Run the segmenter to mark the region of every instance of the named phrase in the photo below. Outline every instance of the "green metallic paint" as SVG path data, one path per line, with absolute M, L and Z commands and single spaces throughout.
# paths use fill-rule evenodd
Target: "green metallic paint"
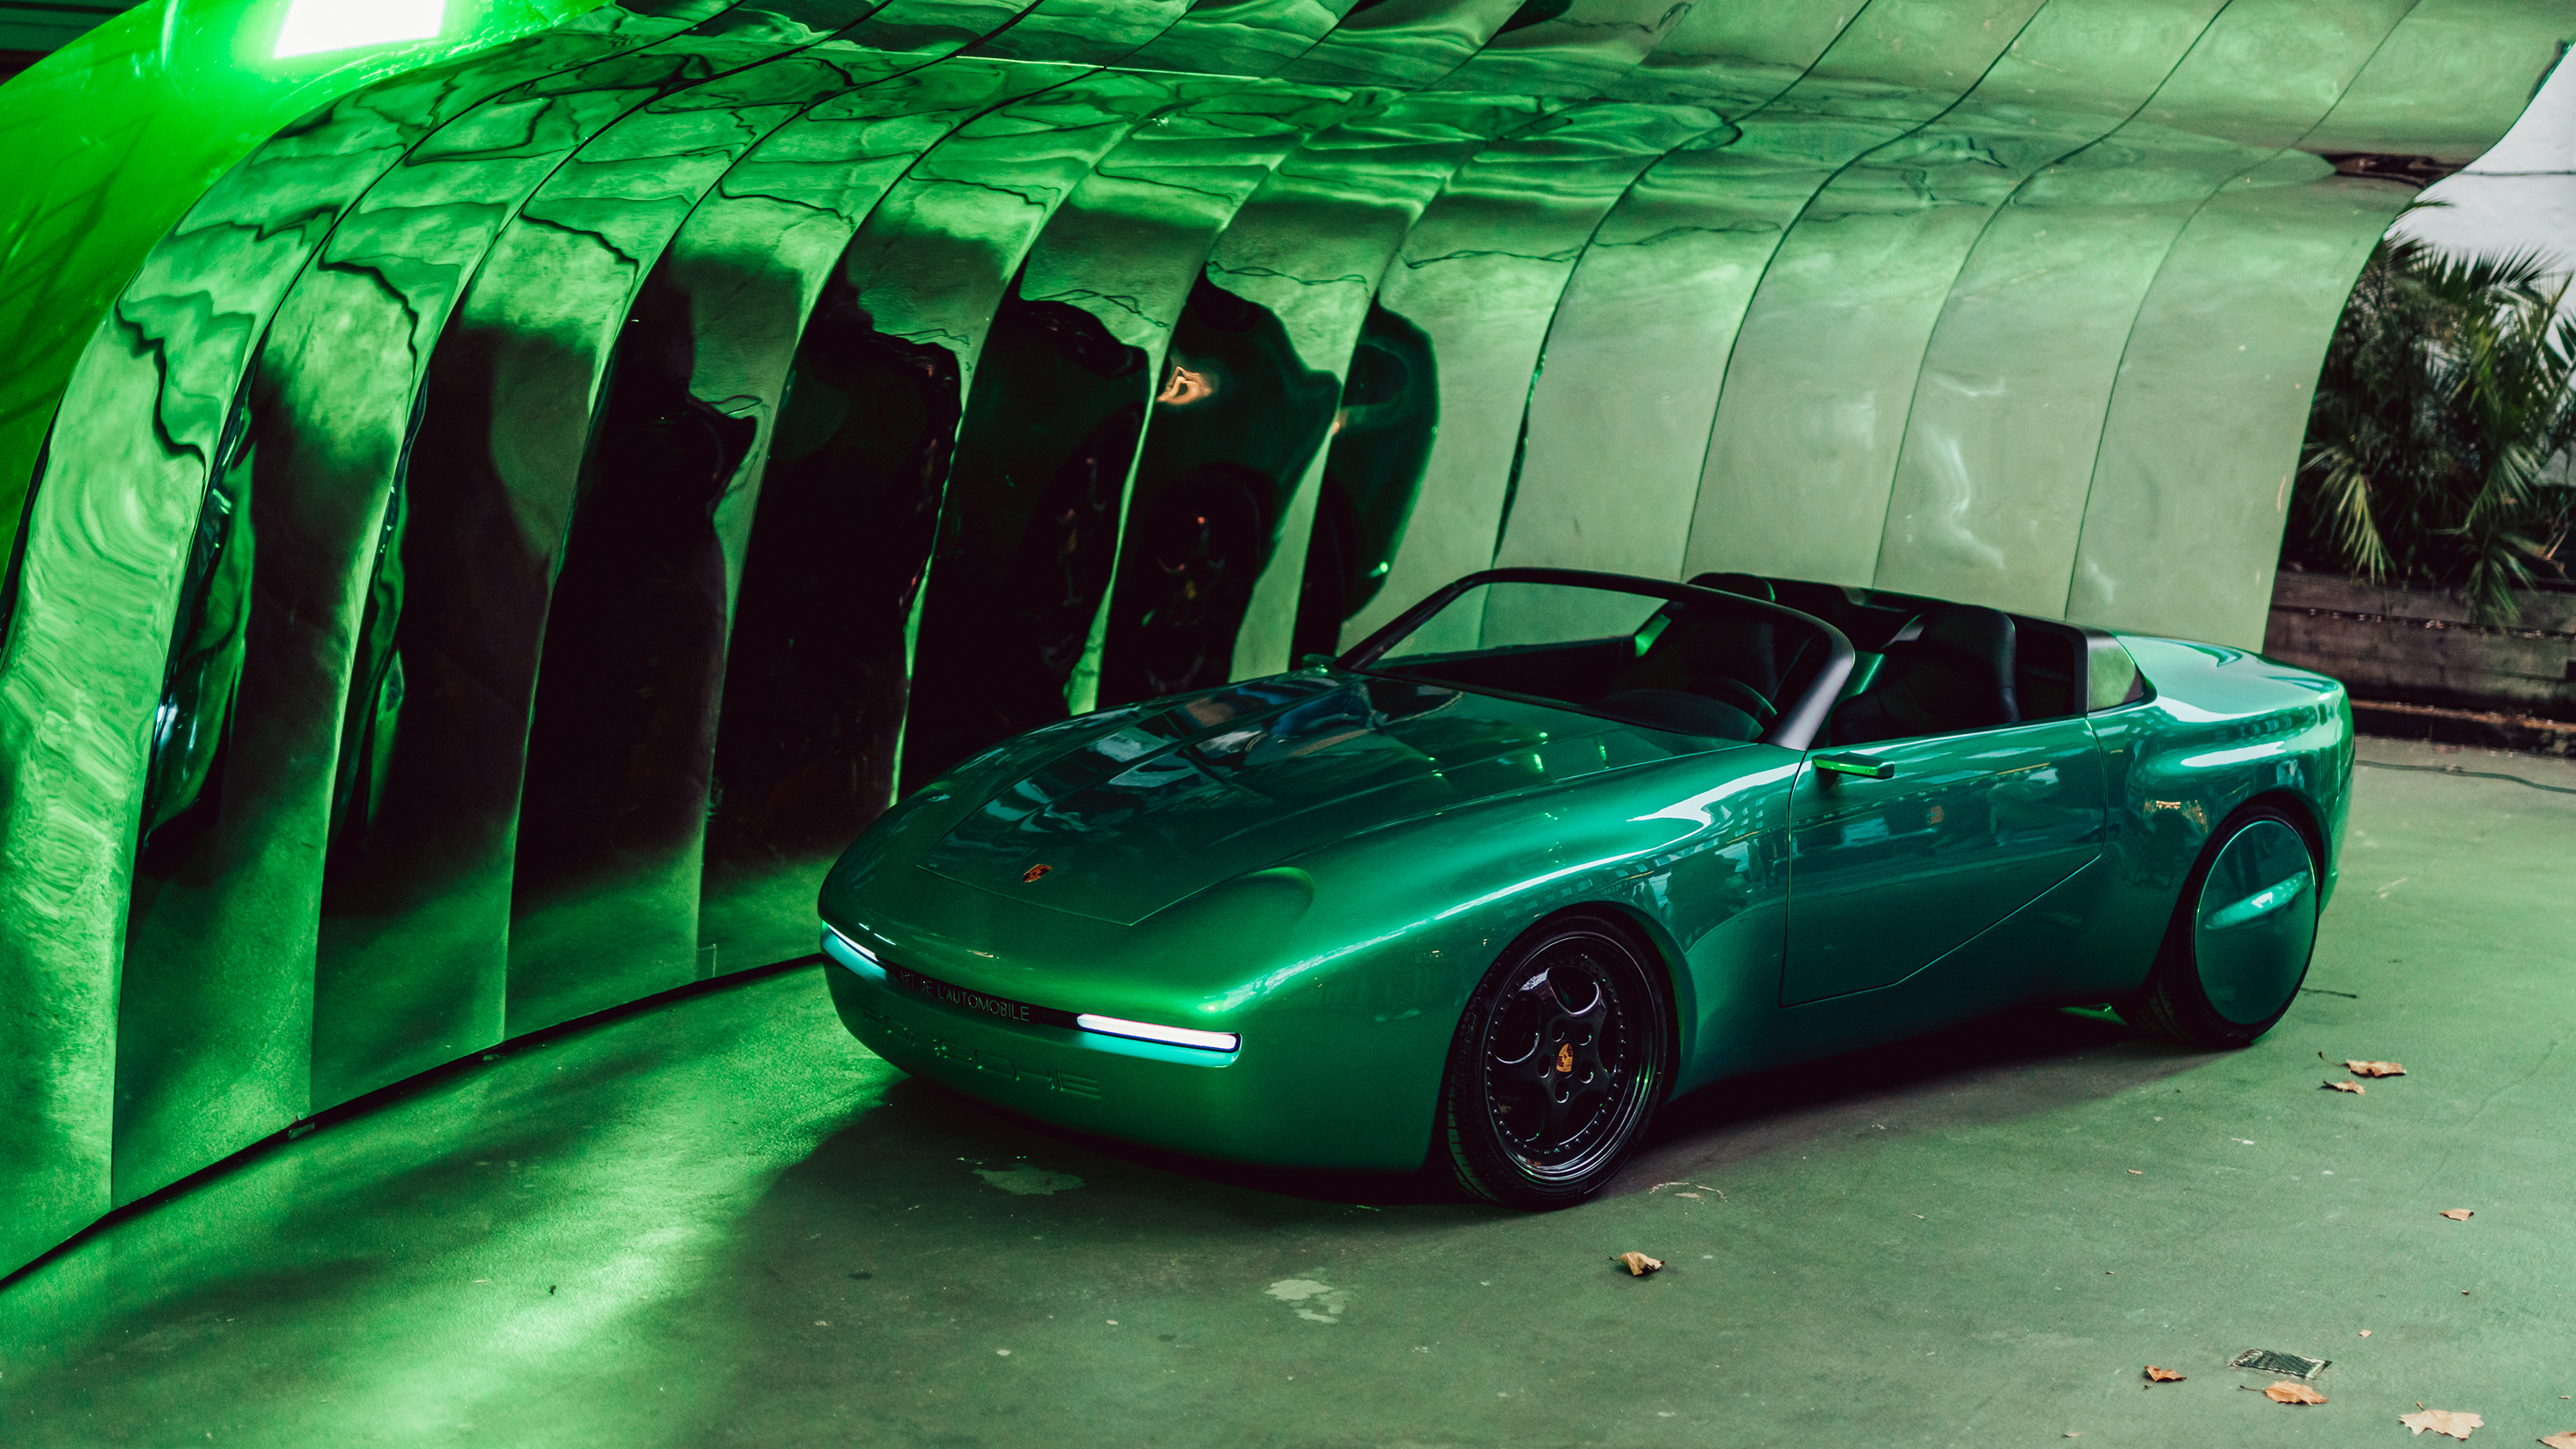
M 1647 875 L 1606 893 L 1617 869 L 1726 880 L 1744 868 L 1720 852 L 1727 825 L 1761 806 L 1747 795 L 1777 800 L 1787 755 L 1757 746 L 1573 776 L 1597 775 L 1587 789 L 1528 768 L 1523 779 L 1449 805 L 1362 798 L 1343 811 L 1332 843 L 1292 857 L 1304 881 L 1244 874 L 1126 926 L 891 862 L 893 888 L 852 891 L 867 860 L 899 850 L 910 829 L 900 809 L 836 870 L 825 890 L 829 920 L 888 957 L 943 980 L 1068 1010 L 1244 1032 L 1245 1045 L 1220 1080 L 1118 1069 L 1133 1085 L 1110 1101 L 1028 1100 L 1026 1084 L 997 1098 L 1024 1111 L 1212 1155 L 1317 1165 L 1398 1167 L 1418 1164 L 1429 1145 L 1429 1101 L 1461 1006 L 1490 957 L 1530 918 L 1573 903 L 1623 904 L 1660 919 Z M 1001 1052 L 1026 1070 L 1080 1071 L 1086 1047 L 1018 1040 L 1014 1031 L 886 993 L 873 1010 L 959 1049 Z M 995 1072 L 860 1020 L 861 1039 L 900 1065 L 977 1092 Z M 1557 810 L 1554 839 L 1532 851 L 1528 814 L 1582 789 L 1582 810 Z M 1679 763 L 1745 756 L 1748 784 L 1720 772 L 1678 772 Z M 1457 802 L 1462 792 L 1435 782 L 1426 793 Z M 1312 1063 L 1337 1065 L 1319 1090 Z M 1523 774 L 1518 760 L 1483 762 Z
M 2080 715 L 1967 733 L 1871 744 L 1867 756 L 1890 773 L 1883 781 L 1810 770 L 1801 778 L 1792 804 L 1789 840 L 1796 864 L 1781 1001 L 1787 1006 L 1877 989 L 1903 979 L 1969 942 L 2097 859 L 2103 847 L 2106 800 L 2102 765 L 2086 721 Z
M 896 1065 L 1046 1120 L 1207 1156 L 1315 1167 L 1407 1169 L 1425 1161 L 1439 1079 L 1467 995 L 1511 942 L 1559 911 L 1604 909 L 1635 922 L 1671 973 L 1681 1046 L 1673 1090 L 1931 1029 L 2025 1001 L 2104 1000 L 2141 984 L 2211 825 L 2251 799 L 2286 799 L 2340 831 L 2353 743 L 2338 684 L 2230 649 L 2130 638 L 2156 688 L 2153 698 L 1987 730 L 1873 744 L 1891 779 L 1826 778 L 1799 750 L 1663 734 L 1579 712 L 1371 672 L 1374 643 L 1332 667 L 1070 720 L 988 750 L 894 808 L 836 865 L 821 894 L 826 924 L 881 959 L 962 989 L 1051 1009 L 1239 1033 L 1242 1045 L 1218 1073 L 1136 1058 L 1078 1031 L 1012 1025 L 917 997 L 878 975 L 831 971 L 834 1001 L 857 1036 Z M 2207 902 L 2222 906 L 2284 880 L 2260 836 L 2223 857 Z M 2315 892 L 2243 939 L 2267 941 L 2315 912 Z

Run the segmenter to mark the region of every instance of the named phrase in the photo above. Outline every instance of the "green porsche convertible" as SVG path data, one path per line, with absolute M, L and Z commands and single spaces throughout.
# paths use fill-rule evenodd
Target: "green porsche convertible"
M 2233 648 L 2123 635 L 1921 597 L 1738 574 L 1669 581 L 1518 567 L 1458 580 L 1344 654 L 1286 674 L 1085 715 L 1019 736 L 962 764 L 893 807 L 832 868 L 820 899 L 834 1004 L 861 1042 L 903 1070 L 1046 1121 L 1195 1154 L 1284 1165 L 1401 1171 L 1444 1160 L 1469 1192 L 1530 1209 L 1578 1202 L 1609 1182 L 1660 1102 L 1721 1078 L 1870 1045 L 2026 1002 L 2115 1003 L 2130 1022 L 2209 1048 L 2247 1044 L 2278 1020 L 2300 987 L 2338 866 L 2354 749 L 2342 686 Z

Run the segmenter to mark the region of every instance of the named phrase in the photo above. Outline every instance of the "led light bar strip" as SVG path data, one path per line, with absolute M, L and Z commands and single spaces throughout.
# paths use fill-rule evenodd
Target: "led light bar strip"
M 1139 1022 L 1091 1014 L 1077 1014 L 1076 1023 L 1082 1029 L 1106 1035 L 1216 1051 L 1233 1052 L 1239 1048 L 1240 1040 L 1237 1034 Z
M 837 929 L 827 925 L 821 942 L 826 953 L 846 966 L 877 979 L 883 979 L 886 973 L 882 962 L 871 952 Z
M 1239 1050 L 1239 1034 L 1163 1025 L 1085 1013 L 1074 1016 L 1074 1023 L 1079 1029 L 1103 1035 L 1229 1053 Z M 828 953 L 859 969 L 875 968 L 873 974 L 883 974 L 887 969 L 874 954 L 840 931 L 827 925 L 824 944 Z

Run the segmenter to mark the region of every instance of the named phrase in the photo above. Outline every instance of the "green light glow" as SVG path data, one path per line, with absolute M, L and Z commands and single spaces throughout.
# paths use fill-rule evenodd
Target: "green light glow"
M 2414 188 L 2320 159 L 2350 153 L 2467 161 L 2510 124 L 2559 48 L 2564 9 L 2485 0 L 2238 6 L 2219 0 L 1786 0 L 1754 6 L 1603 0 L 1521 25 L 1501 0 L 1228 4 L 1149 0 L 169 0 L 132 10 L 0 86 L 0 337 L 0 588 L 0 1000 L 0 1160 L 0 1274 L 98 1218 L 335 1104 L 513 1037 L 728 970 L 807 955 L 830 859 L 897 793 L 1078 703 L 1157 699 L 1353 643 L 1433 588 L 1499 560 L 1679 577 L 1744 569 L 2256 645 L 2313 377 L 2355 270 Z M 1475 879 L 1524 888 L 1441 922 L 1415 873 L 1477 862 L 1388 856 L 1386 915 L 1300 945 L 1306 891 L 1257 886 L 1189 910 L 1160 878 L 1101 910 L 1169 932 L 1175 962 L 1263 945 L 1236 975 L 1264 1000 L 1434 941 L 1589 877 L 1544 872 L 1703 834 L 1736 850 L 1687 896 L 1783 863 L 1745 813 L 1798 782 L 1788 771 L 1636 799 L 1606 845 L 1562 834 Z M 1453 705 L 1383 752 L 1402 790 L 1518 790 L 1530 772 L 1611 768 L 1609 745 Z M 2179 732 L 2159 770 L 2256 773 L 2309 734 L 2229 734 L 2234 695 L 2141 699 Z M 2265 666 L 2232 648 L 2150 643 L 2098 685 L 2113 706 L 2146 674 L 2244 680 Z M 1232 825 L 1212 794 L 1187 893 L 1283 858 Z M 2286 908 L 2208 938 L 2269 970 L 2326 893 L 2321 874 Z M 1081 1002 L 1132 1021 L 1216 1023 L 1225 994 Z M 2295 838 L 2207 895 L 2220 908 L 2311 867 Z M 1317 761 L 1316 800 L 1381 776 L 1366 752 Z M 2229 803 L 2166 792 L 2198 845 Z M 1167 367 L 1222 383 L 1203 399 L 1155 399 Z M 1691 1022 L 1741 1020 L 1732 995 L 1689 1008 Z M 1069 935 L 1146 929 L 1064 911 Z M 2074 719 L 2066 759 L 2108 760 Z M 1963 830 L 2032 804 L 1946 812 Z
M 444 25 L 445 0 L 295 0 L 282 26 L 272 56 L 280 58 L 324 53 L 396 41 L 435 38 Z

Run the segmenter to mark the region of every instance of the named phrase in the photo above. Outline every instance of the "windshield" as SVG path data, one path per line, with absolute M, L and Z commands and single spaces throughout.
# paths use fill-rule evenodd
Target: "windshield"
M 1740 741 L 1758 740 L 1822 658 L 1821 632 L 1789 615 L 1727 594 L 1696 593 L 1684 599 L 1591 585 L 1511 580 L 1479 584 L 1464 590 L 1397 636 L 1362 648 L 1351 663 L 1371 672 L 1561 705 L 1669 732 Z
M 1484 584 L 1466 590 L 1379 655 L 1378 667 L 1437 656 L 1495 648 L 1539 646 L 1632 636 L 1669 604 L 1661 597 L 1597 588 L 1522 582 Z

